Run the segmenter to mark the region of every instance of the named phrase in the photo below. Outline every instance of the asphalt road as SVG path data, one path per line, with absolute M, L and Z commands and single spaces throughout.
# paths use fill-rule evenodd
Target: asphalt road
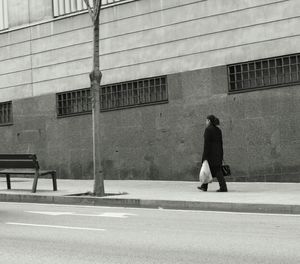
M 146 263 L 165 264 L 189 263 L 240 264 L 246 263 L 295 264 L 300 264 L 300 215 L 272 215 L 170 210 L 72 206 L 38 204 L 0 203 L 0 263 L 7 264 L 48 263 L 55 264 L 64 263 L 81 264 L 90 263 L 142 264 Z

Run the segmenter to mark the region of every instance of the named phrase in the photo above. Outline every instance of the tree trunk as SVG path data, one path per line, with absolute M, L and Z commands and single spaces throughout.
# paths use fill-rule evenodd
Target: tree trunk
M 102 74 L 99 68 L 99 63 L 100 65 L 99 58 L 99 17 L 98 15 L 94 21 L 94 40 L 93 63 L 93 70 L 90 74 L 91 85 L 92 99 L 92 103 L 93 139 L 93 162 L 94 166 L 93 170 L 94 176 L 94 195 L 99 196 L 105 196 L 104 185 L 104 179 L 101 161 L 101 155 L 100 147 L 101 149 L 100 138 L 100 86 Z

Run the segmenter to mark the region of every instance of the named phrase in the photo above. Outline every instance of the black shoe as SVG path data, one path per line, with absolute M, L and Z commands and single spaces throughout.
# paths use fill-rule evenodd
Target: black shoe
M 228 190 L 224 190 L 220 189 L 215 192 L 228 192 Z
M 200 186 L 197 187 L 197 188 L 202 191 L 206 192 L 208 190 Z

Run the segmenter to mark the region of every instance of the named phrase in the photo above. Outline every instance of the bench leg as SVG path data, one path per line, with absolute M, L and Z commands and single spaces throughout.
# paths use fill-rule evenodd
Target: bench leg
M 38 180 L 39 174 L 40 173 L 36 172 L 34 178 L 34 180 L 32 189 L 32 193 L 35 193 L 36 192 Z
M 11 174 L 6 174 L 7 188 L 7 189 L 11 189 L 10 175 Z
M 52 172 L 54 173 L 51 173 L 53 184 L 53 191 L 57 191 L 57 185 L 56 176 L 56 172 Z

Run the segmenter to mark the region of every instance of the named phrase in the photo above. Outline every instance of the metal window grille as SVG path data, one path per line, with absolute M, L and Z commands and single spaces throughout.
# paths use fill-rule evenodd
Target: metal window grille
M 4 102 L 0 103 L 0 125 L 3 125 L 12 124 L 13 120 L 12 119 L 12 102 L 10 101 L 8 102 Z
M 228 74 L 229 88 L 229 92 L 248 90 L 255 89 L 289 85 L 300 83 L 300 54 L 294 54 L 290 55 L 284 56 L 253 61 L 231 65 L 227 66 Z
M 7 0 L 0 0 L 0 30 L 7 29 L 8 27 L 8 13 L 7 4 Z
M 91 113 L 92 109 L 91 100 L 91 92 L 89 88 L 85 89 L 77 90 L 60 93 L 59 92 L 56 96 L 57 104 L 57 116 L 59 117 L 77 115 L 82 114 Z
M 168 102 L 168 97 L 167 76 L 161 76 L 157 77 L 126 82 L 103 86 L 101 87 L 100 96 L 100 111 L 106 111 L 132 107 L 152 104 L 156 104 Z
M 76 12 L 82 11 L 87 9 L 87 7 L 84 1 L 85 0 L 53 0 L 53 9 L 54 17 L 56 17 Z M 111 5 L 117 4 L 120 2 L 124 2 L 129 0 L 102 0 L 102 7 L 110 6 Z M 90 5 L 93 6 L 93 0 L 89 0 Z

